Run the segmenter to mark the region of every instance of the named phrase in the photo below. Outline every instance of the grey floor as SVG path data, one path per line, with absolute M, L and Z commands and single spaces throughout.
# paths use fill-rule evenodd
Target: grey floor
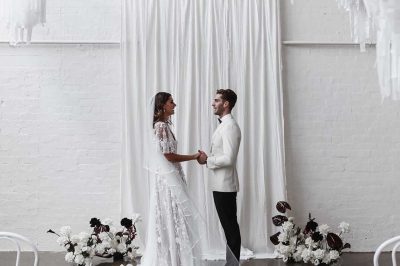
M 347 266 L 373 266 L 373 253 L 345 253 L 342 257 L 342 262 L 338 265 Z M 39 257 L 40 259 L 39 266 L 71 266 L 71 264 L 66 263 L 64 260 L 64 253 L 44 252 L 40 252 Z M 241 262 L 241 266 L 281 266 L 285 265 L 292 266 L 303 266 L 306 264 L 294 263 L 286 264 L 281 261 L 283 260 L 273 259 L 254 259 Z M 0 252 L 0 266 L 14 266 L 16 254 L 15 252 Z M 110 259 L 95 258 L 93 266 L 120 266 L 122 262 L 114 262 Z M 23 252 L 21 256 L 20 266 L 33 266 L 33 254 L 29 252 Z M 389 253 L 384 253 L 381 257 L 380 264 L 381 266 L 392 265 L 390 255 Z M 206 263 L 207 266 L 224 266 L 224 261 L 211 261 Z M 125 261 L 124 265 L 127 265 Z

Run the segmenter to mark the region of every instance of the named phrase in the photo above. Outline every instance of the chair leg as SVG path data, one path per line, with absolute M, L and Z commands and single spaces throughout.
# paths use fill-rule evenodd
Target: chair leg
M 373 260 L 374 266 L 379 266 L 379 257 L 384 248 L 391 244 L 396 243 L 400 241 L 400 236 L 397 236 L 392 238 L 388 240 L 387 240 L 380 245 L 375 252 Z M 396 263 L 396 261 L 395 256 L 393 261 L 393 251 L 395 252 L 398 246 L 397 247 L 397 243 L 396 246 L 392 251 L 392 261 L 395 263 Z M 396 264 L 392 264 L 395 265 L 397 265 Z
M 400 242 L 399 242 L 393 247 L 392 252 L 392 262 L 393 266 L 397 266 L 396 253 L 396 252 L 400 245 Z
M 14 242 L 17 248 L 16 266 L 19 266 L 20 256 L 21 249 L 20 246 L 19 242 L 17 241 L 13 238 L 4 236 L 1 236 L 0 239 L 6 239 L 11 241 Z
M 25 242 L 29 245 L 30 245 L 34 253 L 35 258 L 34 261 L 34 266 L 38 266 L 39 264 L 39 260 L 38 251 L 36 247 L 29 239 L 25 237 L 14 233 L 6 232 L 0 232 L 0 239 L 2 238 L 7 239 L 12 241 L 16 244 L 17 248 L 17 253 L 16 266 L 19 266 L 20 254 L 20 250 L 21 252 L 20 246 L 18 240 L 21 240 Z

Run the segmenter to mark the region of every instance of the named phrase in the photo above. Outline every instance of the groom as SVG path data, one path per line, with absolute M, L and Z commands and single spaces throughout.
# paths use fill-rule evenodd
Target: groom
M 233 259 L 237 266 L 240 259 L 240 255 L 241 239 L 239 226 L 237 220 L 237 208 L 236 199 L 239 188 L 238 174 L 236 168 L 237 157 L 241 139 L 241 132 L 237 123 L 231 114 L 231 112 L 237 100 L 237 96 L 235 92 L 229 89 L 221 89 L 217 91 L 212 104 L 214 110 L 214 114 L 219 116 L 219 124 L 212 137 L 211 149 L 209 157 L 203 150 L 197 161 L 201 164 L 206 164 L 207 168 L 211 170 L 213 175 L 209 180 L 209 185 L 213 192 L 214 201 L 219 218 L 224 231 L 227 242 L 227 251 L 226 256 L 228 264 L 232 266 L 232 261 L 230 249 L 237 260 Z

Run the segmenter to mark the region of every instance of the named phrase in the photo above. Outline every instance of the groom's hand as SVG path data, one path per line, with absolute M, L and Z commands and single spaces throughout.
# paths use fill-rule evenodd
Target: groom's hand
M 197 151 L 201 154 L 200 155 L 197 160 L 199 164 L 203 165 L 206 164 L 207 159 L 208 157 L 206 153 L 203 151 L 199 150 Z

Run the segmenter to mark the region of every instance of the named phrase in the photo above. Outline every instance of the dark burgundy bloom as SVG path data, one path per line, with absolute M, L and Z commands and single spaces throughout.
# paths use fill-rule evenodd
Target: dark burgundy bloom
M 315 232 L 318 226 L 318 222 L 317 224 L 314 220 L 316 218 L 311 218 L 311 214 L 309 212 L 309 220 L 306 225 L 304 230 L 304 234 L 307 234 Z
M 124 218 L 121 220 L 121 225 L 127 228 L 128 230 L 131 226 L 132 227 L 133 224 L 132 219 Z
M 342 249 L 351 248 L 351 245 L 349 243 L 345 243 Z
M 275 234 L 270 237 L 271 242 L 275 245 L 278 245 L 279 243 L 278 236 L 282 233 L 280 232 L 279 232 Z
M 323 238 L 322 234 L 321 234 L 318 232 L 314 232 L 311 237 L 314 242 L 317 242 L 323 240 Z
M 288 221 L 288 218 L 285 216 L 281 215 L 277 215 L 273 217 L 272 218 L 273 224 L 276 226 L 280 226 L 286 221 Z
M 90 223 L 90 227 L 94 227 L 102 225 L 101 224 L 100 220 L 97 218 L 91 218 Z
M 343 247 L 343 243 L 340 237 L 337 235 L 333 233 L 328 233 L 327 238 L 327 242 L 330 248 L 334 249 L 335 250 L 340 251 Z
M 283 201 L 279 201 L 276 205 L 277 210 L 281 213 L 285 213 L 287 209 L 290 210 L 291 210 L 291 207 L 287 202 Z

